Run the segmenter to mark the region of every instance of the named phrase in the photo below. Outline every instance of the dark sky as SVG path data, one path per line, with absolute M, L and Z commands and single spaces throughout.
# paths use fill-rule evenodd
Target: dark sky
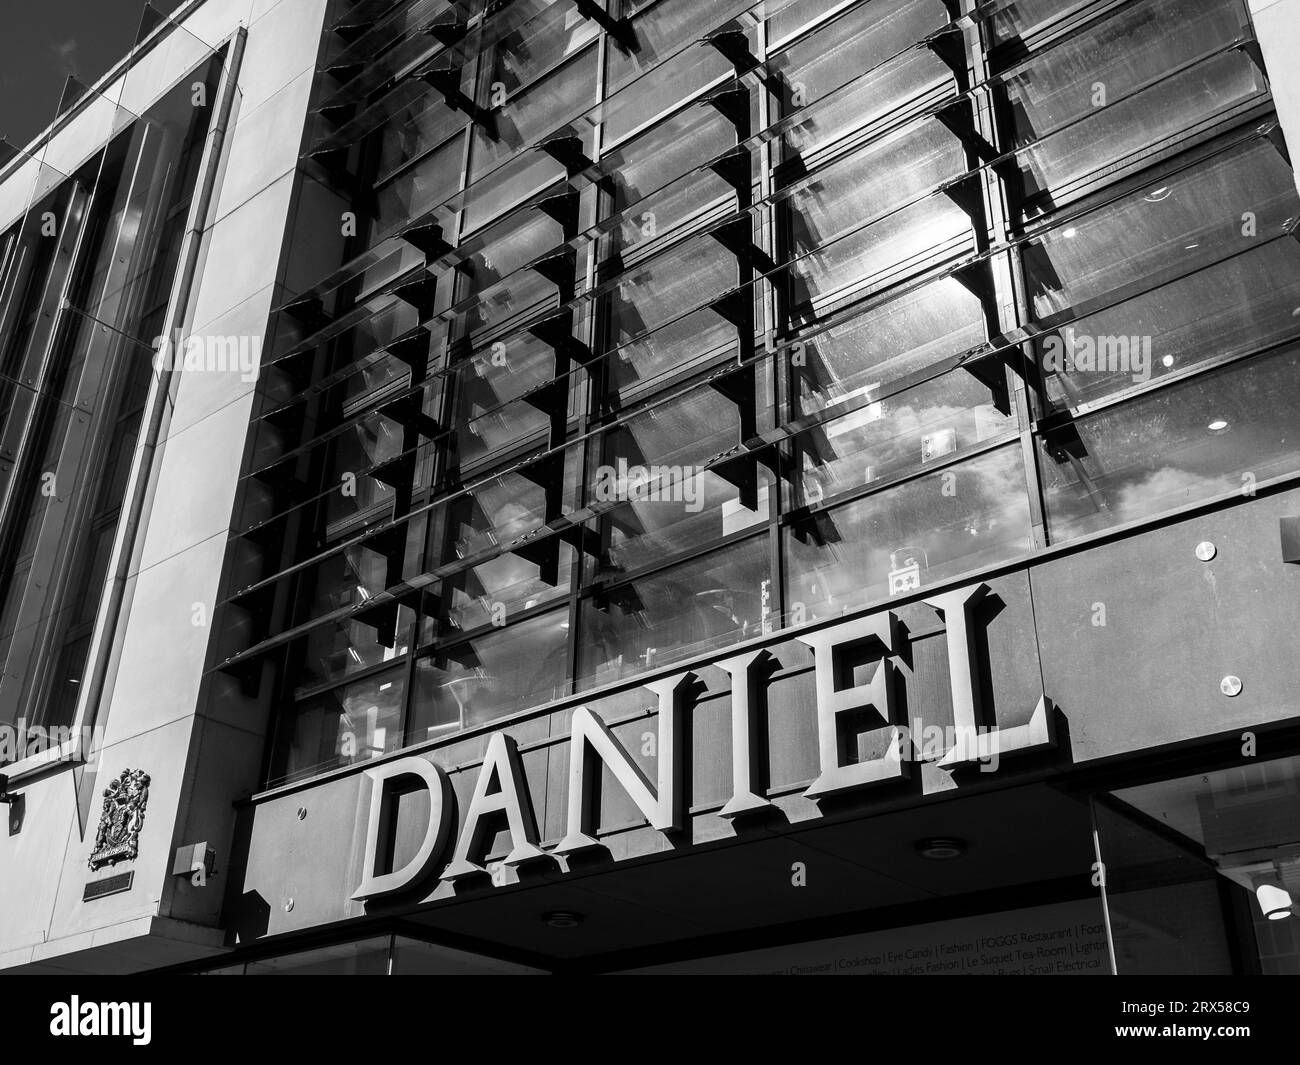
M 92 84 L 132 47 L 144 7 L 144 0 L 0 0 L 0 135 L 23 147 L 53 119 L 67 75 L 72 74 L 84 83 Z M 181 5 L 182 0 L 152 0 L 156 9 L 169 13 Z

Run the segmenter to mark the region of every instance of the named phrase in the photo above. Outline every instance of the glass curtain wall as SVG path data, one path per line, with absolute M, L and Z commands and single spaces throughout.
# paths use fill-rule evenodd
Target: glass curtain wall
M 969 3 L 958 0 L 685 0 L 394 3 L 359 26 L 340 5 L 321 62 L 316 123 L 302 171 L 356 208 L 345 262 L 286 299 L 266 368 L 231 552 L 238 579 L 227 604 L 245 640 L 219 667 L 250 686 L 275 685 L 276 725 L 268 781 L 299 778 L 465 729 L 750 638 L 915 593 L 933 584 L 1300 470 L 1287 401 L 1300 372 L 1298 196 L 1243 0 Z
M 27 739 L 10 753 L 13 761 L 27 754 L 30 743 L 45 743 L 56 729 L 72 726 L 153 370 L 154 339 L 162 332 L 221 64 L 215 57 L 112 139 L 105 149 L 36 203 L 0 245 L 7 248 L 0 287 L 0 579 L 0 722 L 27 727 Z

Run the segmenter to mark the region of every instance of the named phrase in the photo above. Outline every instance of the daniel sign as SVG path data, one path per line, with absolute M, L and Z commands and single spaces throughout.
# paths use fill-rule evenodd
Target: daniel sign
M 485 874 L 486 848 L 504 822 L 511 842 L 503 863 L 509 867 L 570 856 L 598 845 L 592 801 L 604 767 L 652 828 L 670 835 L 685 828 L 691 708 L 702 695 L 698 674 L 688 671 L 648 681 L 643 687 L 657 703 L 656 761 L 651 780 L 599 713 L 587 706 L 575 707 L 567 719 L 569 751 L 562 838 L 544 849 L 529 799 L 530 788 L 516 739 L 504 730 L 491 736 L 462 819 L 446 771 L 423 756 L 408 756 L 368 769 L 369 805 L 362 873 L 351 898 L 360 902 L 408 890 L 432 874 L 446 881 Z M 895 676 L 902 642 L 898 617 L 888 610 L 792 637 L 812 653 L 818 772 L 803 794 L 816 800 L 903 780 L 912 761 L 926 760 L 950 770 L 969 765 L 995 769 L 1004 755 L 1050 747 L 1054 741 L 1051 710 L 1045 696 L 1018 725 L 993 724 L 982 706 L 977 616 L 989 587 L 980 583 L 923 600 L 942 619 L 952 720 L 940 742 L 907 726 Z M 727 819 L 746 816 L 771 808 L 758 779 L 766 737 L 755 712 L 776 663 L 771 649 L 749 649 L 712 663 L 730 683 L 730 794 L 719 813 Z M 428 789 L 429 823 L 413 854 L 397 868 L 385 868 L 393 839 L 392 796 L 413 786 Z M 866 648 L 875 662 L 869 681 L 846 682 L 840 657 Z M 859 728 L 867 716 L 870 757 L 846 757 L 844 735 L 850 717 Z

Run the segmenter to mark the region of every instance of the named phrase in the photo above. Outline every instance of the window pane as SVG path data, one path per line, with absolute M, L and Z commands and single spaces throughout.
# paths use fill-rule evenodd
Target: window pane
M 957 454 L 1016 429 L 1004 385 L 994 390 L 966 370 L 954 370 L 935 380 L 870 403 L 797 436 L 792 443 L 800 475 L 789 487 L 792 505 L 813 504 Z M 868 383 L 841 398 L 860 405 L 880 389 Z M 994 371 L 998 379 L 1003 375 L 999 364 Z
M 863 387 L 900 380 L 940 360 L 969 350 L 986 341 L 986 328 L 980 300 L 953 278 L 945 278 L 914 290 L 799 341 L 788 356 L 795 372 L 795 414 L 816 412 Z
M 1044 368 L 1048 401 L 1057 408 L 1081 409 L 1098 400 L 1215 359 L 1267 347 L 1300 334 L 1300 243 L 1284 238 L 1093 315 L 1039 338 L 1035 343 L 1039 364 Z
M 801 324 L 829 314 L 851 299 L 860 299 L 898 283 L 944 259 L 974 247 L 970 218 L 949 198 L 935 195 L 823 245 L 819 249 L 793 262 L 787 269 L 791 318 Z
M 1056 542 L 1146 517 L 1300 469 L 1300 438 L 1296 431 L 1295 397 L 1300 389 L 1300 347 L 1293 347 L 1184 382 L 1089 416 L 1048 435 L 1040 444 L 1049 535 Z
M 1026 216 L 1058 208 L 1079 194 L 1078 185 L 1116 163 L 1125 163 L 1130 168 L 1151 153 L 1167 148 L 1176 140 L 1187 144 L 1214 118 L 1266 95 L 1267 83 L 1255 64 L 1243 52 L 1233 52 L 1211 59 L 1126 100 L 1119 101 L 1090 118 L 1061 131 L 1016 154 L 1023 194 L 1020 209 Z M 1105 176 L 1112 181 L 1123 171 L 1116 169 Z
M 531 86 L 493 112 L 496 128 L 495 137 L 476 124 L 471 155 L 471 182 L 487 172 L 508 155 L 532 144 L 595 102 L 598 50 L 593 47 L 549 76 Z
M 799 179 L 779 200 L 793 256 L 819 248 L 873 218 L 880 218 L 967 169 L 961 144 L 939 121 L 931 120 L 919 124 L 888 140 L 874 143 L 828 165 L 808 177 Z
M 787 111 L 819 100 L 852 77 L 874 68 L 948 23 L 943 5 L 921 0 L 873 0 L 848 11 L 771 59 L 771 66 L 782 74 L 789 89 L 784 101 Z M 787 6 L 769 21 L 769 29 L 777 36 L 811 18 L 826 4 L 802 2 Z M 921 86 L 899 82 L 895 88 L 899 95 L 880 101 L 885 104 L 896 104 Z
M 665 663 L 716 650 L 742 639 L 760 635 L 773 609 L 767 537 L 759 537 L 659 573 L 624 584 L 583 601 L 581 608 L 578 684 L 579 690 L 608 683 Z
M 1300 208 L 1292 172 L 1271 142 L 1253 140 L 1060 226 L 1027 244 L 1023 252 L 1027 283 L 1036 315 L 1042 317 L 1122 289 L 1128 285 L 1188 271 L 1287 230 Z M 1248 213 L 1256 219 L 1255 234 L 1247 235 L 1241 218 Z
M 555 699 L 567 692 L 567 648 L 568 610 L 563 608 L 437 652 L 416 661 L 416 691 L 408 742 L 415 742 L 438 733 L 476 725 Z
M 281 745 L 282 761 L 277 784 L 339 767 L 365 761 L 400 748 L 404 742 L 401 721 L 405 669 L 395 669 L 336 689 L 296 705 L 285 725 L 288 733 L 287 743 Z
M 787 610 L 808 619 L 832 618 L 896 594 L 926 587 L 967 571 L 987 567 L 1030 549 L 1029 505 L 1019 447 L 1007 447 L 813 516 L 787 532 Z
M 497 42 L 484 50 L 482 62 L 486 76 L 487 94 L 483 102 L 488 102 L 496 85 L 502 86 L 507 94 L 513 94 L 559 62 L 595 39 L 600 29 L 595 22 L 582 16 L 572 5 L 561 0 L 515 0 L 506 9 L 496 15 L 491 31 Z
M 1015 142 L 1023 144 L 1097 111 L 1095 86 L 1104 86 L 1106 104 L 1114 103 L 1183 65 L 1211 53 L 1240 38 L 1245 16 L 1237 0 L 1161 0 L 1130 6 L 1082 34 L 1045 51 L 1004 78 L 1004 88 Z M 1188 98 L 1186 103 L 1194 108 L 1199 102 Z

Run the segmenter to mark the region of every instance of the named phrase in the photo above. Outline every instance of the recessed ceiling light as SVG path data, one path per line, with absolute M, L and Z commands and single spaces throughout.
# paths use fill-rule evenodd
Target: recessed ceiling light
M 1156 203 L 1162 202 L 1170 196 L 1172 192 L 1171 187 L 1165 186 L 1148 193 L 1144 198 L 1147 202 Z
M 583 915 L 570 911 L 553 911 L 542 914 L 542 919 L 544 923 L 553 928 L 573 928 L 579 926 L 583 920 Z
M 1071 226 L 1063 230 L 1062 236 L 1070 240 L 1078 234 L 1078 228 Z
M 1221 433 L 1225 431 L 1229 428 L 1229 422 L 1220 418 L 1212 421 L 1207 425 L 1207 430 L 1212 433 Z
M 936 837 L 918 840 L 915 845 L 915 849 L 920 856 L 928 860 L 941 861 L 952 860 L 963 856 L 967 848 L 964 841 L 949 837 Z

